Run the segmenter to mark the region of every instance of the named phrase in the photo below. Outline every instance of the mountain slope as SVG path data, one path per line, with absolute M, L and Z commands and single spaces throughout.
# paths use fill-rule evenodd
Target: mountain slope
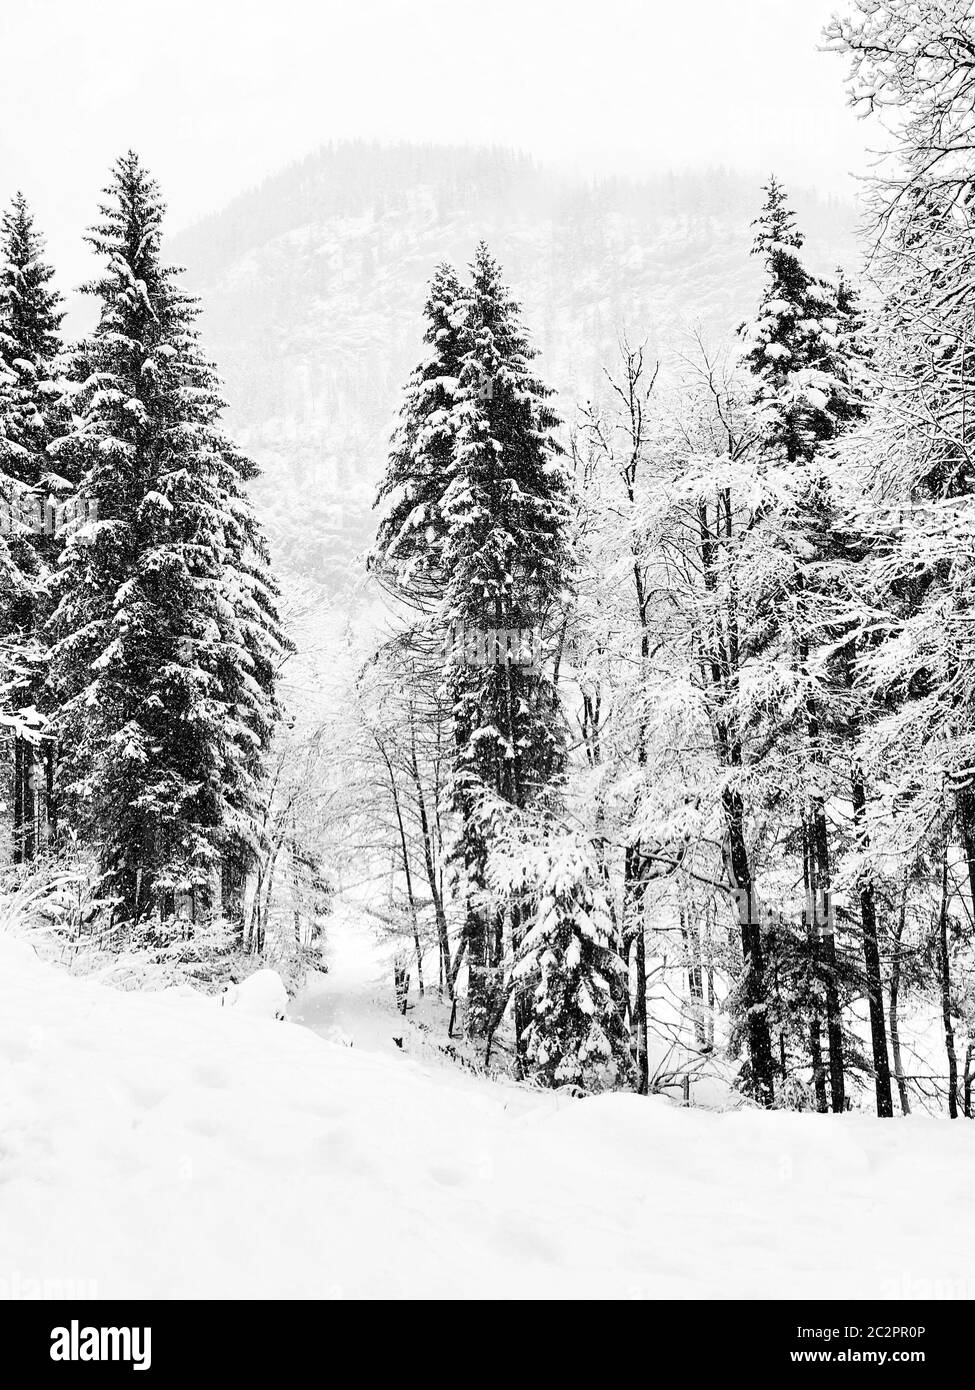
M 486 238 L 520 300 L 541 355 L 541 374 L 557 390 L 563 415 L 571 419 L 578 403 L 601 389 L 603 366 L 612 364 L 620 331 L 657 349 L 694 323 L 715 337 L 729 334 L 754 303 L 760 270 L 748 254 L 761 195 L 753 180 L 721 171 L 634 183 L 617 179 L 590 186 L 553 173 L 510 151 L 350 143 L 328 148 L 277 175 L 171 243 L 171 255 L 187 267 L 189 284 L 204 298 L 204 337 L 227 382 L 231 424 L 266 472 L 256 494 L 281 564 L 338 586 L 354 551 L 368 542 L 372 528 L 370 510 L 403 385 L 418 356 L 426 285 L 436 263 L 445 258 L 465 267 L 479 238 Z M 808 239 L 810 265 L 822 272 L 855 261 L 851 207 L 798 192 L 794 201 Z

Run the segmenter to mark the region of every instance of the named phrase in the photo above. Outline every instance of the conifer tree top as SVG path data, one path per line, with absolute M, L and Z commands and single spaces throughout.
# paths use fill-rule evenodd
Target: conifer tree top
M 767 198 L 759 216 L 753 224 L 757 230 L 751 254 L 764 256 L 768 262 L 776 255 L 800 250 L 804 242 L 803 236 L 796 226 L 794 212 L 788 207 L 785 189 L 773 174 L 762 190 Z
M 115 162 L 110 181 L 103 191 L 104 199 L 99 205 L 99 219 L 89 230 L 85 238 L 98 255 L 109 259 L 108 279 L 118 272 L 120 262 L 127 266 L 133 294 L 140 293 L 150 299 L 160 276 L 160 255 L 163 220 L 166 208 L 157 183 L 146 170 L 137 154 L 131 150 Z M 86 288 L 103 294 L 107 284 L 104 279 Z
M 18 191 L 0 220 L 0 352 L 29 363 L 36 370 L 53 359 L 61 348 L 60 327 L 63 319 L 62 296 L 50 286 L 54 272 L 44 259 L 44 241 L 37 229 L 25 195 Z
M 851 357 L 858 324 L 855 290 L 841 276 L 835 286 L 813 276 L 803 265 L 801 254 L 804 238 L 798 229 L 783 186 L 773 175 L 764 189 L 765 201 L 756 223 L 757 232 L 751 254 L 763 256 L 765 272 L 759 309 L 755 318 L 740 329 L 745 348 L 743 360 L 755 379 L 753 403 L 762 409 L 764 441 L 782 450 L 789 462 L 812 457 L 819 442 L 834 437 L 839 421 L 856 413 L 850 390 L 854 369 Z

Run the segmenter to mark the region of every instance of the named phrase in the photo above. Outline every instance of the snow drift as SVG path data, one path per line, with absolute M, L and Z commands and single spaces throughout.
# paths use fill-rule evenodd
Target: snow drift
M 325 1041 L 307 1029 L 179 991 L 135 995 L 67 976 L 15 940 L 1 939 L 0 955 L 0 1291 L 74 1287 L 102 1297 L 762 1297 L 963 1296 L 975 1293 L 975 1202 L 971 1186 L 975 1126 L 925 1118 L 880 1122 L 867 1117 L 696 1111 L 623 1093 L 578 1102 L 491 1083 L 448 1070 L 426 1071 L 403 1054 L 382 1056 Z

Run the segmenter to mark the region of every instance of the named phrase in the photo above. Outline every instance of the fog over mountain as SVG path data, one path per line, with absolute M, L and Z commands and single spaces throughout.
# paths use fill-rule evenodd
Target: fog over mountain
M 421 312 L 433 267 L 445 258 L 463 269 L 481 237 L 501 262 L 540 352 L 540 374 L 556 391 L 562 416 L 571 423 L 580 402 L 603 389 L 603 367 L 613 364 L 620 332 L 656 351 L 697 327 L 715 342 L 727 338 L 756 304 L 762 267 L 748 254 L 762 194 L 756 179 L 723 169 L 637 181 L 615 178 L 596 184 L 555 172 L 512 150 L 351 142 L 328 147 L 277 174 L 169 243 L 169 254 L 186 267 L 188 284 L 203 297 L 205 343 L 226 381 L 230 427 L 264 470 L 255 494 L 279 563 L 335 587 L 372 532 L 371 508 L 403 385 L 421 352 Z M 807 239 L 807 263 L 820 274 L 857 263 L 852 205 L 799 188 L 788 191 Z

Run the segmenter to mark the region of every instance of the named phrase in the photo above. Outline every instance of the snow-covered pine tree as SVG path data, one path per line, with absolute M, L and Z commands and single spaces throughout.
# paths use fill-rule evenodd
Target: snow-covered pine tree
M 424 310 L 426 354 L 410 378 L 376 505 L 384 508 L 369 561 L 370 568 L 399 601 L 426 614 L 439 610 L 445 583 L 442 555 L 446 526 L 442 511 L 442 499 L 453 475 L 455 452 L 455 417 L 467 307 L 466 299 L 454 268 L 444 262 L 435 271 Z
M 556 1087 L 619 1079 L 627 1049 L 625 1021 L 620 1006 L 626 969 L 621 954 L 621 944 L 607 900 L 605 882 L 592 848 L 574 835 L 564 834 L 546 839 L 537 876 L 529 894 L 535 905 L 532 919 L 526 924 L 513 973 L 515 988 L 523 992 L 523 1038 L 525 1061 L 532 1075 L 547 1086 Z
M 55 363 L 61 350 L 62 298 L 52 285 L 53 271 L 44 258 L 44 245 L 24 196 L 18 193 L 0 220 L 0 372 L 6 380 L 4 442 L 0 491 L 9 519 L 21 512 L 21 502 L 36 488 L 38 497 L 54 496 L 68 486 L 68 480 L 52 476 L 48 447 L 64 423 Z M 6 652 L 17 655 L 3 675 L 7 701 L 25 711 L 43 711 L 48 648 L 42 632 L 48 610 L 50 568 L 61 545 L 60 537 L 15 521 L 5 539 L 3 638 Z M 13 844 L 15 861 L 33 859 L 52 818 L 53 741 L 15 735 L 13 749 Z M 30 718 L 36 730 L 44 728 L 44 718 Z
M 24 196 L 18 193 L 0 220 L 0 359 L 11 380 L 7 436 L 19 446 L 10 461 L 18 479 L 26 488 L 46 484 L 50 465 L 44 452 L 58 430 L 60 396 L 55 364 L 61 349 L 62 297 L 52 284 L 54 271 L 45 260 L 44 245 Z
M 256 824 L 263 761 L 275 717 L 276 589 L 243 485 L 254 470 L 219 430 L 221 402 L 214 370 L 202 355 L 195 326 L 198 307 L 160 256 L 164 205 L 155 184 L 132 151 L 117 162 L 90 242 L 107 266 L 88 291 L 99 298 L 99 324 L 76 353 L 70 370 L 75 389 L 73 429 L 54 448 L 80 474 L 79 494 L 97 508 L 97 516 L 70 535 L 58 580 L 53 663 L 64 757 L 61 777 L 73 825 L 99 855 L 103 890 L 115 899 L 115 923 L 129 925 L 171 915 L 183 894 L 193 910 L 209 908 L 218 870 L 227 855 L 246 866 L 256 851 Z
M 482 790 L 522 809 L 545 797 L 560 776 L 566 759 L 563 720 L 548 655 L 553 627 L 557 629 L 571 588 L 574 562 L 568 539 L 570 484 L 554 432 L 559 421 L 549 403 L 550 392 L 532 373 L 533 352 L 520 321 L 520 310 L 503 284 L 499 267 L 482 242 L 475 253 L 454 422 L 456 441 L 454 473 L 442 503 L 446 529 L 442 554 L 446 583 L 443 614 L 457 637 L 447 662 L 446 681 L 452 706 L 455 756 L 452 797 L 461 822 L 460 852 L 469 895 L 465 930 L 469 975 L 468 1027 L 474 1034 L 486 1029 L 497 1006 L 504 931 L 499 912 L 484 895 L 488 828 L 480 813 Z M 516 906 L 511 929 L 516 945 L 523 935 Z M 516 1000 L 516 1029 L 520 1035 L 520 1000 Z
M 837 426 L 830 404 L 843 390 L 829 369 L 830 325 L 823 321 L 835 315 L 835 296 L 829 287 L 809 273 L 802 261 L 803 236 L 797 227 L 782 186 L 773 175 L 763 190 L 767 197 L 756 224 L 752 254 L 762 258 L 765 270 L 761 301 L 755 320 L 741 329 L 745 342 L 744 360 L 755 380 L 753 401 L 762 415 L 765 449 L 789 463 L 811 460 L 822 440 L 834 437 Z
M 279 589 L 266 540 L 247 493 L 247 483 L 257 477 L 260 470 L 219 427 L 224 406 L 213 364 L 193 352 L 187 354 L 188 375 L 194 374 L 198 390 L 211 401 L 201 442 L 205 438 L 220 481 L 219 509 L 222 527 L 221 642 L 218 675 L 222 697 L 232 714 L 228 730 L 235 751 L 224 778 L 224 822 L 220 839 L 221 883 L 221 912 L 239 937 L 244 933 L 244 910 L 247 878 L 268 849 L 264 839 L 269 750 L 281 713 L 278 691 L 278 675 L 282 659 L 295 648 L 281 626 L 278 613 Z M 189 307 L 196 314 L 195 301 Z
M 449 719 L 448 697 L 443 685 L 443 655 L 450 638 L 444 623 L 442 604 L 446 580 L 442 552 L 447 528 L 441 504 L 454 472 L 456 422 L 453 411 L 457 400 L 467 300 L 454 268 L 444 262 L 435 269 L 425 305 L 424 355 L 409 380 L 375 506 L 382 509 L 375 540 L 367 566 L 393 600 L 403 620 L 377 656 L 389 682 L 390 699 L 401 701 L 402 718 L 397 731 L 403 740 L 399 755 L 415 795 L 423 848 L 422 861 L 435 910 L 442 976 L 448 995 L 453 998 L 456 973 L 451 954 L 442 886 L 443 869 L 439 833 L 444 805 L 439 771 Z
M 801 241 L 780 186 L 772 181 L 755 250 L 765 256 L 768 277 L 761 315 L 751 330 L 748 364 L 759 382 L 755 400 L 762 413 L 765 454 L 782 475 L 782 503 L 772 514 L 783 564 L 769 605 L 790 645 L 791 689 L 784 691 L 784 707 L 802 734 L 794 739 L 787 725 L 778 731 L 776 756 L 781 785 L 798 789 L 799 851 L 808 910 L 808 1042 L 818 1104 L 826 1105 L 826 1084 L 821 1065 L 820 1016 L 826 1020 L 832 1107 L 843 1108 L 846 1062 L 860 1050 L 852 1034 L 844 1036 L 842 1020 L 844 970 L 838 966 L 831 898 L 841 852 L 860 859 L 852 881 L 860 907 L 860 931 L 870 1013 L 874 1077 L 879 1115 L 892 1114 L 879 956 L 876 888 L 861 859 L 867 832 L 867 783 L 854 752 L 862 717 L 859 695 L 852 690 L 858 640 L 851 617 L 858 570 L 866 556 L 865 540 L 844 510 L 849 491 L 830 462 L 836 440 L 863 418 L 868 355 L 856 292 L 841 270 L 834 285 L 813 278 L 800 263 Z M 770 963 L 780 980 L 788 977 L 801 953 L 779 933 L 775 949 L 787 955 Z M 854 832 L 847 836 L 845 814 L 829 822 L 826 803 L 850 800 Z
M 835 438 L 852 412 L 850 379 L 856 369 L 841 353 L 839 291 L 810 274 L 802 262 L 803 241 L 781 185 L 773 176 L 768 185 L 752 254 L 762 256 L 766 276 L 757 319 L 742 330 L 746 343 L 744 358 L 754 380 L 753 403 L 758 413 L 762 453 L 779 498 L 762 519 L 774 561 L 766 578 L 771 619 L 767 636 L 769 664 L 791 671 L 780 696 L 784 716 L 770 733 L 780 784 L 771 790 L 774 798 L 797 801 L 797 844 L 804 886 L 811 975 L 820 977 L 827 1034 L 832 1109 L 843 1110 L 845 1099 L 844 1047 L 833 916 L 830 905 L 833 863 L 826 803 L 830 794 L 831 730 L 836 703 L 833 686 L 811 660 L 811 644 L 819 634 L 822 610 L 828 599 L 830 565 L 838 560 L 835 507 L 822 454 L 824 445 Z M 820 1021 L 814 1012 L 809 1022 L 809 1053 L 820 1103 L 826 1089 L 820 1068 Z M 778 968 L 770 961 L 773 979 Z
M 8 423 L 13 414 L 12 389 L 16 378 L 0 366 L 0 504 L 6 513 L 4 533 L 0 535 L 0 726 L 5 734 L 2 759 L 4 782 L 13 795 L 3 797 L 4 808 L 10 805 L 13 859 L 21 863 L 30 845 L 25 844 L 25 767 L 32 763 L 44 722 L 31 712 L 32 694 L 42 670 L 43 653 L 33 633 L 35 615 L 45 575 L 22 527 L 10 525 L 17 489 L 16 470 L 23 466 L 22 452 Z

